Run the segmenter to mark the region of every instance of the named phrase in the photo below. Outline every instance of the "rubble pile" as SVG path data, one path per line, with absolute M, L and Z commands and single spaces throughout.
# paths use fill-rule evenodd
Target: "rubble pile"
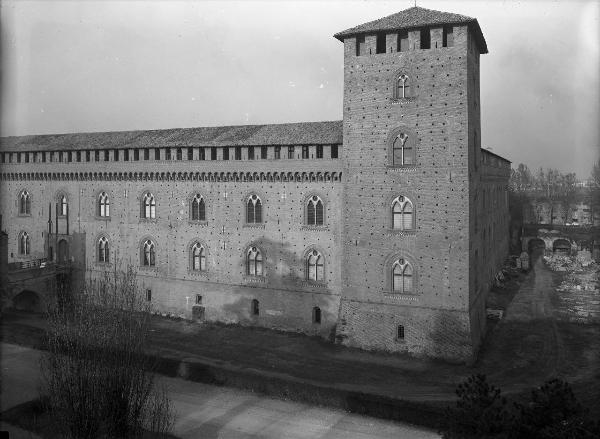
M 544 256 L 544 261 L 554 271 L 566 272 L 560 284 L 556 290 L 559 295 L 559 303 L 557 310 L 559 318 L 569 321 L 574 321 L 582 323 L 589 323 L 600 322 L 600 289 L 599 285 L 600 267 L 593 261 L 589 252 L 580 251 L 577 256 L 552 255 Z
M 565 255 L 557 254 L 550 254 L 543 257 L 544 262 L 548 265 L 551 270 L 565 272 L 565 271 L 572 272 L 582 272 L 584 267 L 582 262 L 575 257 Z M 591 262 L 585 266 L 588 267 L 594 263 Z
M 557 289 L 557 291 L 594 291 L 599 294 L 598 287 L 598 271 L 589 271 L 591 272 L 577 273 L 572 273 L 568 274 Z

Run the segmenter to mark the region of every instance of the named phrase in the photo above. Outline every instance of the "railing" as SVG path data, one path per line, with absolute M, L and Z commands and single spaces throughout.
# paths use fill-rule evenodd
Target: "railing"
M 22 270 L 36 268 L 44 268 L 48 266 L 55 264 L 53 261 L 48 261 L 47 258 L 39 258 L 41 259 L 36 259 L 24 261 L 9 263 L 8 268 L 9 271 Z

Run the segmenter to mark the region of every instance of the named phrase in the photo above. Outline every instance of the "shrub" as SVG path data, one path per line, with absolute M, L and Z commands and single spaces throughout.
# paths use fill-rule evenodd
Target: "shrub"
M 569 384 L 559 379 L 553 379 L 546 382 L 539 388 L 532 390 L 530 401 L 523 404 L 514 402 L 509 410 L 506 399 L 502 397 L 500 389 L 488 384 L 484 375 L 474 375 L 458 386 L 456 393 L 459 398 L 455 408 L 448 407 L 445 416 L 445 429 L 442 436 L 446 439 L 494 438 L 519 439 L 590 439 L 600 437 L 600 422 L 591 419 L 588 413 L 577 400 Z
M 478 374 L 470 377 L 458 386 L 456 393 L 459 398 L 454 408 L 449 407 L 445 414 L 445 429 L 443 433 L 443 438 L 447 439 L 506 438 L 506 427 L 511 421 L 511 416 L 507 408 L 507 400 L 501 396 L 501 390 L 488 383 L 485 375 Z
M 589 414 L 577 400 L 569 384 L 561 379 L 553 379 L 546 382 L 538 389 L 533 389 L 531 393 L 531 400 L 525 404 L 514 404 L 519 413 L 513 425 L 511 436 L 516 438 L 547 439 L 557 439 L 562 438 L 583 439 L 600 437 L 600 426 L 589 418 Z

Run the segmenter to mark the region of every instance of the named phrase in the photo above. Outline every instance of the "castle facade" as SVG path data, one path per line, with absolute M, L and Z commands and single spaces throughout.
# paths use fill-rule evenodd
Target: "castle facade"
M 480 146 L 479 57 L 488 50 L 477 19 L 416 7 L 336 34 L 344 49 L 344 97 L 342 121 L 121 132 L 36 135 L 0 139 L 0 205 L 8 241 L 8 262 L 39 261 L 68 264 L 91 278 L 107 270 L 134 266 L 147 299 L 162 313 L 208 321 L 234 322 L 330 337 L 349 346 L 462 360 L 473 357 L 485 334 L 485 297 L 508 252 L 508 206 L 507 191 L 510 162 Z

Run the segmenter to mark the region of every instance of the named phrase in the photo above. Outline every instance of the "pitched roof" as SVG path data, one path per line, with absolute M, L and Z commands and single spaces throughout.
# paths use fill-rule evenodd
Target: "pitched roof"
M 140 148 L 154 147 L 201 146 L 275 145 L 322 144 L 342 144 L 342 121 L 325 121 L 281 124 L 186 128 L 139 131 L 106 132 L 18 136 L 0 138 L 0 151 L 74 150 L 81 149 Z
M 335 34 L 334 37 L 341 41 L 347 37 L 359 34 L 380 32 L 381 31 L 393 31 L 403 29 L 410 29 L 429 26 L 449 24 L 464 24 L 469 26 L 475 37 L 479 46 L 481 53 L 487 53 L 487 46 L 477 20 L 474 18 L 458 14 L 444 12 L 432 10 L 420 7 L 412 7 L 397 13 L 363 24 L 354 27 Z

